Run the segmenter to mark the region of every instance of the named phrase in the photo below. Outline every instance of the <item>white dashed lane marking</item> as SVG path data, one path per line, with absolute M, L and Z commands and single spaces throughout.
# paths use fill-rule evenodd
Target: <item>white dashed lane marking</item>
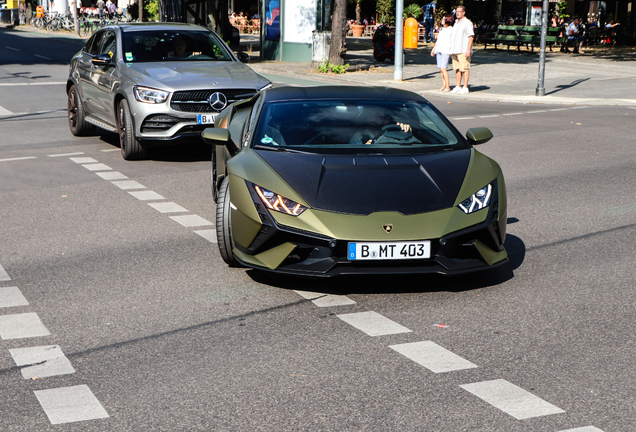
M 0 162 L 20 161 L 23 160 L 35 159 L 38 157 L 32 156 L 30 157 L 24 157 L 12 158 L 0 159 Z
M 373 311 L 368 311 L 366 312 L 362 312 L 337 315 L 337 317 L 370 336 L 379 336 L 411 332 L 411 330 Z
M 20 51 L 19 49 L 7 46 L 5 46 L 5 48 L 10 50 L 18 52 Z
M 18 287 L 6 287 L 4 288 L 0 288 L 0 308 L 9 307 L 25 306 L 29 305 L 28 301 L 22 294 Z
M 47 57 L 36 54 L 34 54 L 34 56 L 42 59 L 48 60 L 52 60 L 52 59 Z
M 142 201 L 159 200 L 164 200 L 165 198 L 159 194 L 153 191 L 135 191 L 131 192 L 127 192 L 136 198 Z
M 112 168 L 102 163 L 95 163 L 91 164 L 87 164 L 81 165 L 90 171 L 107 171 L 112 170 Z
M 327 307 L 344 306 L 349 305 L 356 304 L 356 302 L 349 298 L 343 295 L 336 295 L 313 292 L 304 291 L 298 290 L 293 290 L 298 294 L 304 298 L 312 301 L 316 306 L 321 307 Z
M 119 172 L 115 171 L 106 171 L 104 172 L 96 172 L 97 175 L 106 180 L 115 180 L 128 179 L 128 177 Z
M 81 155 L 85 153 L 83 152 L 74 152 L 74 153 L 56 154 L 48 155 L 48 157 L 59 157 L 70 156 Z
M 418 342 L 394 345 L 388 347 L 394 350 L 424 367 L 435 373 L 441 373 L 467 369 L 474 368 L 478 366 L 451 352 L 431 341 Z
M 59 424 L 90 420 L 109 417 L 108 414 L 89 388 L 85 385 L 78 385 L 80 386 L 66 387 L 46 390 L 34 391 L 34 393 L 52 424 Z
M 559 431 L 560 432 L 603 432 L 602 430 L 593 426 L 585 426 L 587 427 L 582 427 L 565 430 Z
M 158 202 L 154 203 L 148 203 L 148 205 L 152 207 L 161 213 L 168 213 L 187 212 L 188 210 L 181 206 L 173 202 Z
M 11 278 L 2 266 L 1 264 L 0 267 L 0 281 L 10 281 L 11 279 Z
M 462 385 L 460 387 L 509 415 L 519 420 L 555 414 L 564 413 L 565 411 L 524 390 L 517 386 L 502 379 L 495 380 Z
M 147 188 L 136 181 L 132 180 L 126 180 L 124 181 L 114 181 L 111 183 L 123 190 L 138 189 L 143 189 Z
M 33 365 L 22 369 L 21 372 L 24 379 L 39 378 L 69 374 L 75 373 L 75 370 L 68 359 L 63 353 L 60 347 L 55 344 L 50 346 L 45 346 L 11 349 L 9 351 L 17 366 Z
M 50 336 L 50 333 L 44 325 L 36 313 L 22 313 L 24 314 L 1 315 L 0 318 L 0 337 L 4 340 L 46 336 Z
M 75 157 L 73 158 L 69 158 L 74 162 L 80 164 L 97 163 L 98 161 L 91 157 Z
M 100 150 L 100 152 L 114 152 L 121 151 L 121 149 L 117 148 L 113 149 L 110 149 Z
M 210 229 L 206 230 L 198 230 L 193 232 L 195 233 L 212 243 L 218 244 L 216 243 L 218 243 L 215 229 Z
M 183 216 L 168 216 L 173 220 L 177 222 L 185 227 L 195 227 L 200 226 L 213 225 L 212 223 L 201 217 L 197 215 L 185 215 Z

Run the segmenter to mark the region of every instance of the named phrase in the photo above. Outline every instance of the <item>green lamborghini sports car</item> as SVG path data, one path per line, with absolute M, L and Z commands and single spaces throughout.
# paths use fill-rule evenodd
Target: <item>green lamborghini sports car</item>
M 212 159 L 212 195 L 217 204 L 216 229 L 220 254 L 227 264 L 298 275 L 317 276 L 369 273 L 426 273 L 455 274 L 492 268 L 508 261 L 504 245 L 506 230 L 506 195 L 503 174 L 498 164 L 473 148 L 493 137 L 487 128 L 469 128 L 465 139 L 436 108 L 420 95 L 395 89 L 335 86 L 306 88 L 283 87 L 262 91 L 250 99 L 234 103 L 219 114 L 213 128 L 205 129 L 201 136 L 214 148 Z

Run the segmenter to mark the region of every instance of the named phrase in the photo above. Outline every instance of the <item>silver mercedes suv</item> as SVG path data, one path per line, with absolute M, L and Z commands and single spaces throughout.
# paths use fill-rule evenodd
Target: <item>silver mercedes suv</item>
M 214 32 L 204 27 L 177 23 L 139 23 L 108 26 L 95 33 L 71 60 L 67 85 L 69 126 L 73 135 L 86 135 L 94 132 L 96 126 L 119 134 L 122 155 L 126 160 L 144 159 L 148 147 L 178 143 L 189 138 L 199 139 L 203 129 L 213 126 L 217 114 L 234 101 L 250 98 L 263 89 L 271 87 L 271 82 L 242 63 L 250 58 L 244 53 L 238 52 L 238 58 Z

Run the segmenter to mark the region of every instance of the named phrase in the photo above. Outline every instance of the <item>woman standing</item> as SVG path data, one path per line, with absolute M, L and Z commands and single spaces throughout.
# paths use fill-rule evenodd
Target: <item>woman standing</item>
M 445 14 L 441 22 L 443 27 L 439 32 L 436 43 L 431 51 L 431 56 L 436 56 L 437 66 L 440 70 L 443 82 L 443 87 L 438 91 L 445 92 L 450 92 L 449 81 L 449 76 L 447 70 L 450 57 L 451 47 L 451 35 L 454 19 L 451 14 Z

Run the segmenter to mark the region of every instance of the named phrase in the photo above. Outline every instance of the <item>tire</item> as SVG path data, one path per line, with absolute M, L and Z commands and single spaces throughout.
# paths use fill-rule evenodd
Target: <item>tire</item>
M 218 204 L 218 197 L 217 178 L 216 155 L 216 149 L 212 149 L 212 171 L 211 175 L 212 195 L 213 201 Z
M 230 213 L 230 211 L 229 177 L 226 176 L 223 181 L 219 190 L 217 207 L 216 212 L 216 227 L 218 246 L 221 257 L 230 267 L 239 267 L 240 265 L 232 252 L 234 244 L 232 237 L 232 231 Z
M 68 93 L 68 100 L 67 100 L 69 128 L 74 136 L 82 136 L 89 135 L 94 132 L 95 127 L 85 121 L 85 115 L 83 107 L 83 103 L 75 85 L 72 85 Z
M 122 157 L 126 160 L 138 160 L 146 158 L 146 152 L 139 141 L 134 135 L 134 129 L 132 117 L 126 99 L 122 99 L 118 105 L 117 114 L 117 118 L 119 138 Z

